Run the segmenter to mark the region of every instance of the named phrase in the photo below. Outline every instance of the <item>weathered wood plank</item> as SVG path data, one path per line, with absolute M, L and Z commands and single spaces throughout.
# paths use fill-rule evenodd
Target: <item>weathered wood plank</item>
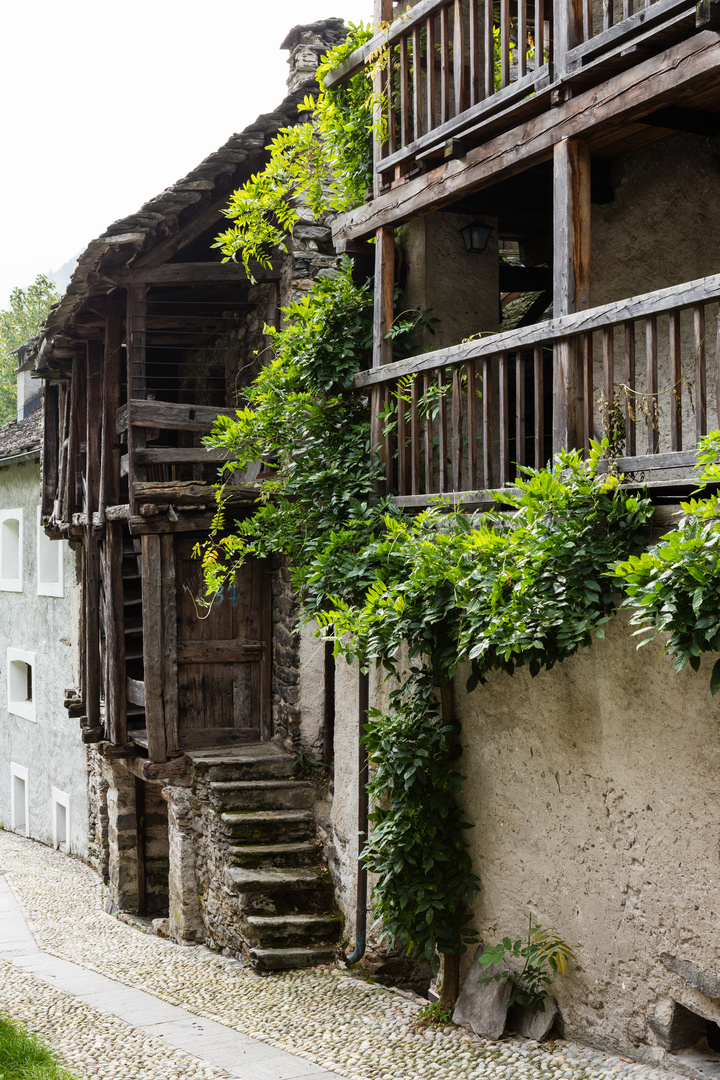
M 147 447 L 137 451 L 135 457 L 138 464 L 170 464 L 221 463 L 227 461 L 231 454 L 229 450 L 223 447 L 208 448 L 202 447 Z
M 535 454 L 534 468 L 539 469 L 544 467 L 544 366 L 543 346 L 536 346 L 533 351 L 534 399 L 534 432 Z
M 182 285 L 198 283 L 230 283 L 245 282 L 251 279 L 264 282 L 280 280 L 281 273 L 279 269 L 263 267 L 259 264 L 251 264 L 249 276 L 243 264 L 230 261 L 226 263 L 168 263 L 154 267 L 140 267 L 126 271 L 117 271 L 112 278 L 119 284 L 128 286 L 141 284 L 146 285 Z
M 216 490 L 213 484 L 190 481 L 136 481 L 132 490 L 137 503 L 165 504 L 177 505 L 214 504 L 216 500 Z M 228 502 L 255 502 L 258 498 L 258 491 L 254 489 L 234 488 L 225 490 Z
M 670 433 L 671 451 L 678 451 L 682 449 L 682 367 L 680 325 L 680 312 L 674 311 L 669 314 L 669 352 L 671 383 L 670 402 Z
M 447 425 L 447 404 L 446 397 L 447 387 L 443 370 L 437 372 L 438 400 L 438 412 L 437 416 L 438 430 L 438 450 L 439 466 L 438 477 L 439 489 L 442 493 L 447 491 L 448 438 Z
M 119 501 L 120 463 L 120 449 L 117 443 L 114 420 L 121 402 L 122 370 L 124 359 L 122 350 L 123 338 L 123 328 L 122 319 L 116 316 L 106 318 L 105 328 L 104 359 L 102 377 L 102 413 L 99 511 L 102 522 L 106 505 L 116 505 Z
M 121 522 L 109 520 L 106 512 L 106 525 L 104 551 L 105 565 L 105 619 L 104 624 L 107 672 L 106 687 L 106 719 L 109 741 L 116 745 L 123 745 L 127 741 L 126 698 L 126 674 L 122 562 L 123 558 L 123 528 Z
M 508 354 L 504 352 L 499 355 L 498 363 L 499 379 L 499 422 L 500 438 L 499 483 L 501 488 L 507 485 L 510 479 L 509 426 L 508 373 Z
M 127 677 L 126 680 L 126 690 L 128 702 L 137 706 L 144 707 L 146 703 L 144 682 Z
M 58 492 L 59 438 L 59 393 L 57 385 L 48 382 L 44 387 L 43 408 L 43 455 L 41 510 L 41 517 L 46 518 L 52 515 L 55 502 Z
M 418 494 L 420 489 L 420 420 L 419 411 L 420 389 L 420 381 L 417 377 L 412 380 L 410 392 L 411 396 L 410 409 L 410 464 L 411 494 Z
M 635 344 L 635 325 L 633 321 L 625 322 L 624 329 L 625 355 L 625 398 L 624 407 L 626 431 L 625 446 L 627 456 L 634 456 L 636 452 L 636 419 L 637 401 L 635 395 L 636 385 L 635 362 L 636 353 Z
M 648 59 L 528 121 L 524 126 L 522 140 L 515 129 L 497 136 L 470 150 L 463 158 L 450 161 L 337 218 L 333 226 L 335 240 L 352 240 L 368 236 L 385 224 L 399 225 L 415 217 L 456 201 L 460 196 L 501 180 L 548 158 L 555 143 L 562 138 L 587 137 L 610 120 L 629 122 L 647 113 L 649 100 L 658 107 L 696 81 L 703 80 L 706 89 L 711 79 L 717 82 L 720 65 L 720 40 L 712 31 L 702 31 L 663 52 L 664 64 L 659 66 L 655 57 Z
M 515 439 L 516 447 L 515 451 L 517 465 L 525 465 L 526 402 L 525 397 L 525 366 L 524 355 L 522 351 L 518 351 L 515 355 Z
M 379 229 L 376 239 L 375 258 L 375 278 L 373 367 L 380 367 L 392 363 L 392 340 L 387 336 L 391 329 L 393 320 L 395 251 L 394 232 L 392 228 Z
M 648 454 L 657 454 L 659 447 L 658 374 L 657 316 L 652 315 L 646 319 L 646 379 L 648 410 L 647 426 L 648 446 Z
M 474 361 L 470 361 L 466 366 L 465 370 L 467 383 L 467 418 L 468 464 L 468 481 L 471 487 L 476 487 L 477 483 L 477 399 L 476 370 Z
M 450 59 L 449 36 L 449 21 L 448 6 L 443 6 L 440 11 L 440 125 L 447 123 L 450 118 Z
M 454 105 L 454 112 L 457 117 L 467 109 L 467 79 L 465 63 L 466 45 L 463 0 L 454 0 L 453 33 L 453 59 Z
M 456 491 L 462 489 L 462 458 L 463 436 L 463 417 L 460 374 L 460 370 L 455 368 L 452 373 L 452 428 L 451 451 L 451 478 L 452 490 Z
M 694 388 L 695 392 L 695 416 L 696 424 L 695 438 L 697 443 L 707 432 L 707 387 L 706 374 L 705 311 L 703 305 L 698 305 L 693 308 L 693 328 L 695 372 Z
M 161 590 L 163 627 L 162 658 L 163 702 L 167 753 L 172 754 L 179 748 L 178 725 L 178 715 L 177 638 L 178 634 L 177 611 L 175 552 L 175 541 L 171 534 L 162 534 L 160 538 L 162 574 Z
M 492 484 L 493 459 L 492 440 L 492 376 L 490 360 L 486 358 L 482 360 L 482 437 L 483 475 L 485 486 L 489 488 Z
M 163 701 L 162 642 L 163 638 L 162 583 L 162 565 L 160 536 L 145 535 L 141 537 L 142 551 L 142 588 L 143 656 L 145 704 L 149 759 L 158 763 L 167 759 L 167 747 Z
M 262 641 L 214 640 L 195 641 L 179 640 L 177 644 L 177 663 L 221 663 L 259 661 L 263 658 L 265 646 Z

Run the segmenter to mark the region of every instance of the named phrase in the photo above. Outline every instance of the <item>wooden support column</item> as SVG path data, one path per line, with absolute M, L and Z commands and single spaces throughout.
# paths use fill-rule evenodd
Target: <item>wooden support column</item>
M 52 515 L 58 491 L 58 471 L 60 444 L 59 427 L 59 400 L 58 385 L 46 382 L 43 395 L 43 446 L 41 512 L 41 517 L 48 517 Z
M 87 347 L 85 409 L 85 493 L 84 512 L 86 516 L 86 525 L 84 533 L 85 549 L 85 705 L 90 728 L 100 725 L 100 702 L 102 673 L 100 646 L 100 578 L 99 541 L 93 536 L 92 517 L 98 505 L 100 470 L 100 423 L 102 404 L 102 375 L 103 355 L 101 342 L 90 341 Z
M 160 537 L 161 559 L 162 633 L 162 699 L 167 753 L 172 753 L 178 749 L 178 681 L 177 658 L 177 610 L 174 535 L 164 533 Z
M 146 361 L 147 285 L 129 285 L 127 292 L 127 310 L 126 317 L 128 424 L 127 434 L 129 499 L 133 516 L 138 513 L 133 493 L 134 481 L 146 479 L 146 469 L 136 465 L 134 459 L 134 450 L 145 447 L 145 431 L 141 428 L 133 427 L 132 408 L 132 400 L 146 398 Z
M 127 740 L 127 712 L 124 622 L 124 599 L 122 565 L 123 561 L 123 527 L 121 522 L 107 521 L 106 527 L 104 553 L 105 559 L 105 639 L 107 674 L 106 685 L 106 724 L 109 741 L 117 745 L 124 745 Z
M 568 71 L 567 53 L 584 40 L 583 15 L 583 0 L 554 0 L 553 7 L 553 54 L 554 74 L 556 79 L 561 79 Z
M 373 78 L 373 91 L 374 97 L 373 110 L 376 123 L 381 120 L 383 109 L 383 103 L 382 94 L 384 85 L 390 88 L 392 80 L 387 77 L 387 72 L 377 71 Z M 379 195 L 381 178 L 377 170 L 377 166 L 387 152 L 387 147 L 381 142 L 376 133 L 373 133 L 373 196 Z M 392 0 L 375 0 L 374 7 L 374 22 L 376 29 L 382 24 L 392 22 Z M 388 55 L 388 64 L 390 64 L 390 56 Z
M 141 539 L 142 547 L 142 601 L 143 623 L 143 649 L 145 704 L 149 761 L 160 762 L 167 760 L 167 745 L 163 697 L 163 617 L 161 537 L 153 534 L 144 534 Z
M 392 341 L 386 337 L 392 326 L 394 294 L 394 229 L 388 225 L 377 231 L 375 253 L 373 352 L 372 367 L 379 367 L 392 362 Z M 383 403 L 382 387 L 373 387 L 371 399 L 371 440 L 373 449 L 382 456 L 383 451 L 377 449 L 383 445 L 382 424 L 379 416 Z
M 590 156 L 587 144 L 580 141 L 564 140 L 556 145 L 554 151 L 554 316 L 559 316 L 587 309 L 590 305 Z M 582 447 L 584 442 L 582 354 L 579 341 L 570 339 L 555 345 L 553 401 L 553 451 Z
M 98 509 L 101 524 L 104 520 L 105 506 L 119 504 L 120 460 L 121 456 L 116 429 L 116 415 L 121 403 L 122 366 L 125 360 L 122 351 L 123 337 L 122 318 L 110 317 L 106 321 L 104 351 L 102 402 L 102 431 L 99 502 Z

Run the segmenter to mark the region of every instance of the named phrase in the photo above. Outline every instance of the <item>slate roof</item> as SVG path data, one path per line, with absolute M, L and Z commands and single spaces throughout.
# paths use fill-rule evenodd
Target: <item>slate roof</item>
M 0 461 L 9 458 L 22 456 L 26 454 L 39 453 L 42 441 L 42 410 L 38 409 L 20 422 L 14 421 L 0 428 Z

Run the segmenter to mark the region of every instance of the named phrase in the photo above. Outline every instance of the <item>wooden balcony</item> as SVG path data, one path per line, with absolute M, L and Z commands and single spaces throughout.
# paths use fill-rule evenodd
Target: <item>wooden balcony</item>
M 701 435 L 720 426 L 720 337 L 718 333 L 720 274 L 462 344 L 373 368 L 356 376 L 355 387 L 370 391 L 374 443 L 384 461 L 386 490 L 405 506 L 422 507 L 442 495 L 472 507 L 491 503 L 486 491 L 502 489 L 518 475 L 518 465 L 544 466 L 558 447 L 568 445 L 567 430 L 577 431 L 576 445 L 586 447 L 603 433 L 602 399 L 620 405 L 625 429 L 619 465 L 632 481 L 649 483 L 657 492 L 680 490 L 696 483 L 695 448 Z

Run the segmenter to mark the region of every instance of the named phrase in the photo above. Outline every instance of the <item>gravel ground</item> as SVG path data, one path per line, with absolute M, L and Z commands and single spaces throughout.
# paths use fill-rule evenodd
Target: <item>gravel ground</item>
M 419 1080 L 424 1077 L 458 1080 L 490 1077 L 494 1080 L 606 1080 L 611 1077 L 638 1080 L 680 1080 L 666 1071 L 628 1062 L 566 1041 L 540 1044 L 514 1039 L 488 1043 L 454 1027 L 416 1031 L 414 1021 L 420 1006 L 402 993 L 371 984 L 331 967 L 261 976 L 236 961 L 219 957 L 203 947 L 181 947 L 140 931 L 102 912 L 103 885 L 97 875 L 82 863 L 44 846 L 0 831 L 0 863 L 22 905 L 38 944 L 47 952 L 69 960 L 313 1062 L 354 1080 Z M 181 1063 L 159 1075 L 171 1077 L 222 1076 L 220 1071 L 190 1072 L 199 1065 L 175 1053 Z M 137 1080 L 158 1075 L 155 1068 L 122 1073 L 116 1063 L 111 1070 L 80 1074 L 115 1078 L 127 1075 Z M 121 1030 L 134 1040 L 138 1033 L 120 1021 L 107 1020 L 102 1013 L 104 1028 Z M 141 1034 L 134 1052 L 150 1055 L 157 1040 Z M 46 1031 L 47 1040 L 67 1054 L 52 1032 Z M 106 1054 L 114 1036 L 112 1032 L 99 1055 Z M 96 1012 L 81 1004 L 77 1016 Z M 40 1009 L 39 1019 L 53 1012 Z M 27 1020 L 32 1030 L 42 1030 Z

